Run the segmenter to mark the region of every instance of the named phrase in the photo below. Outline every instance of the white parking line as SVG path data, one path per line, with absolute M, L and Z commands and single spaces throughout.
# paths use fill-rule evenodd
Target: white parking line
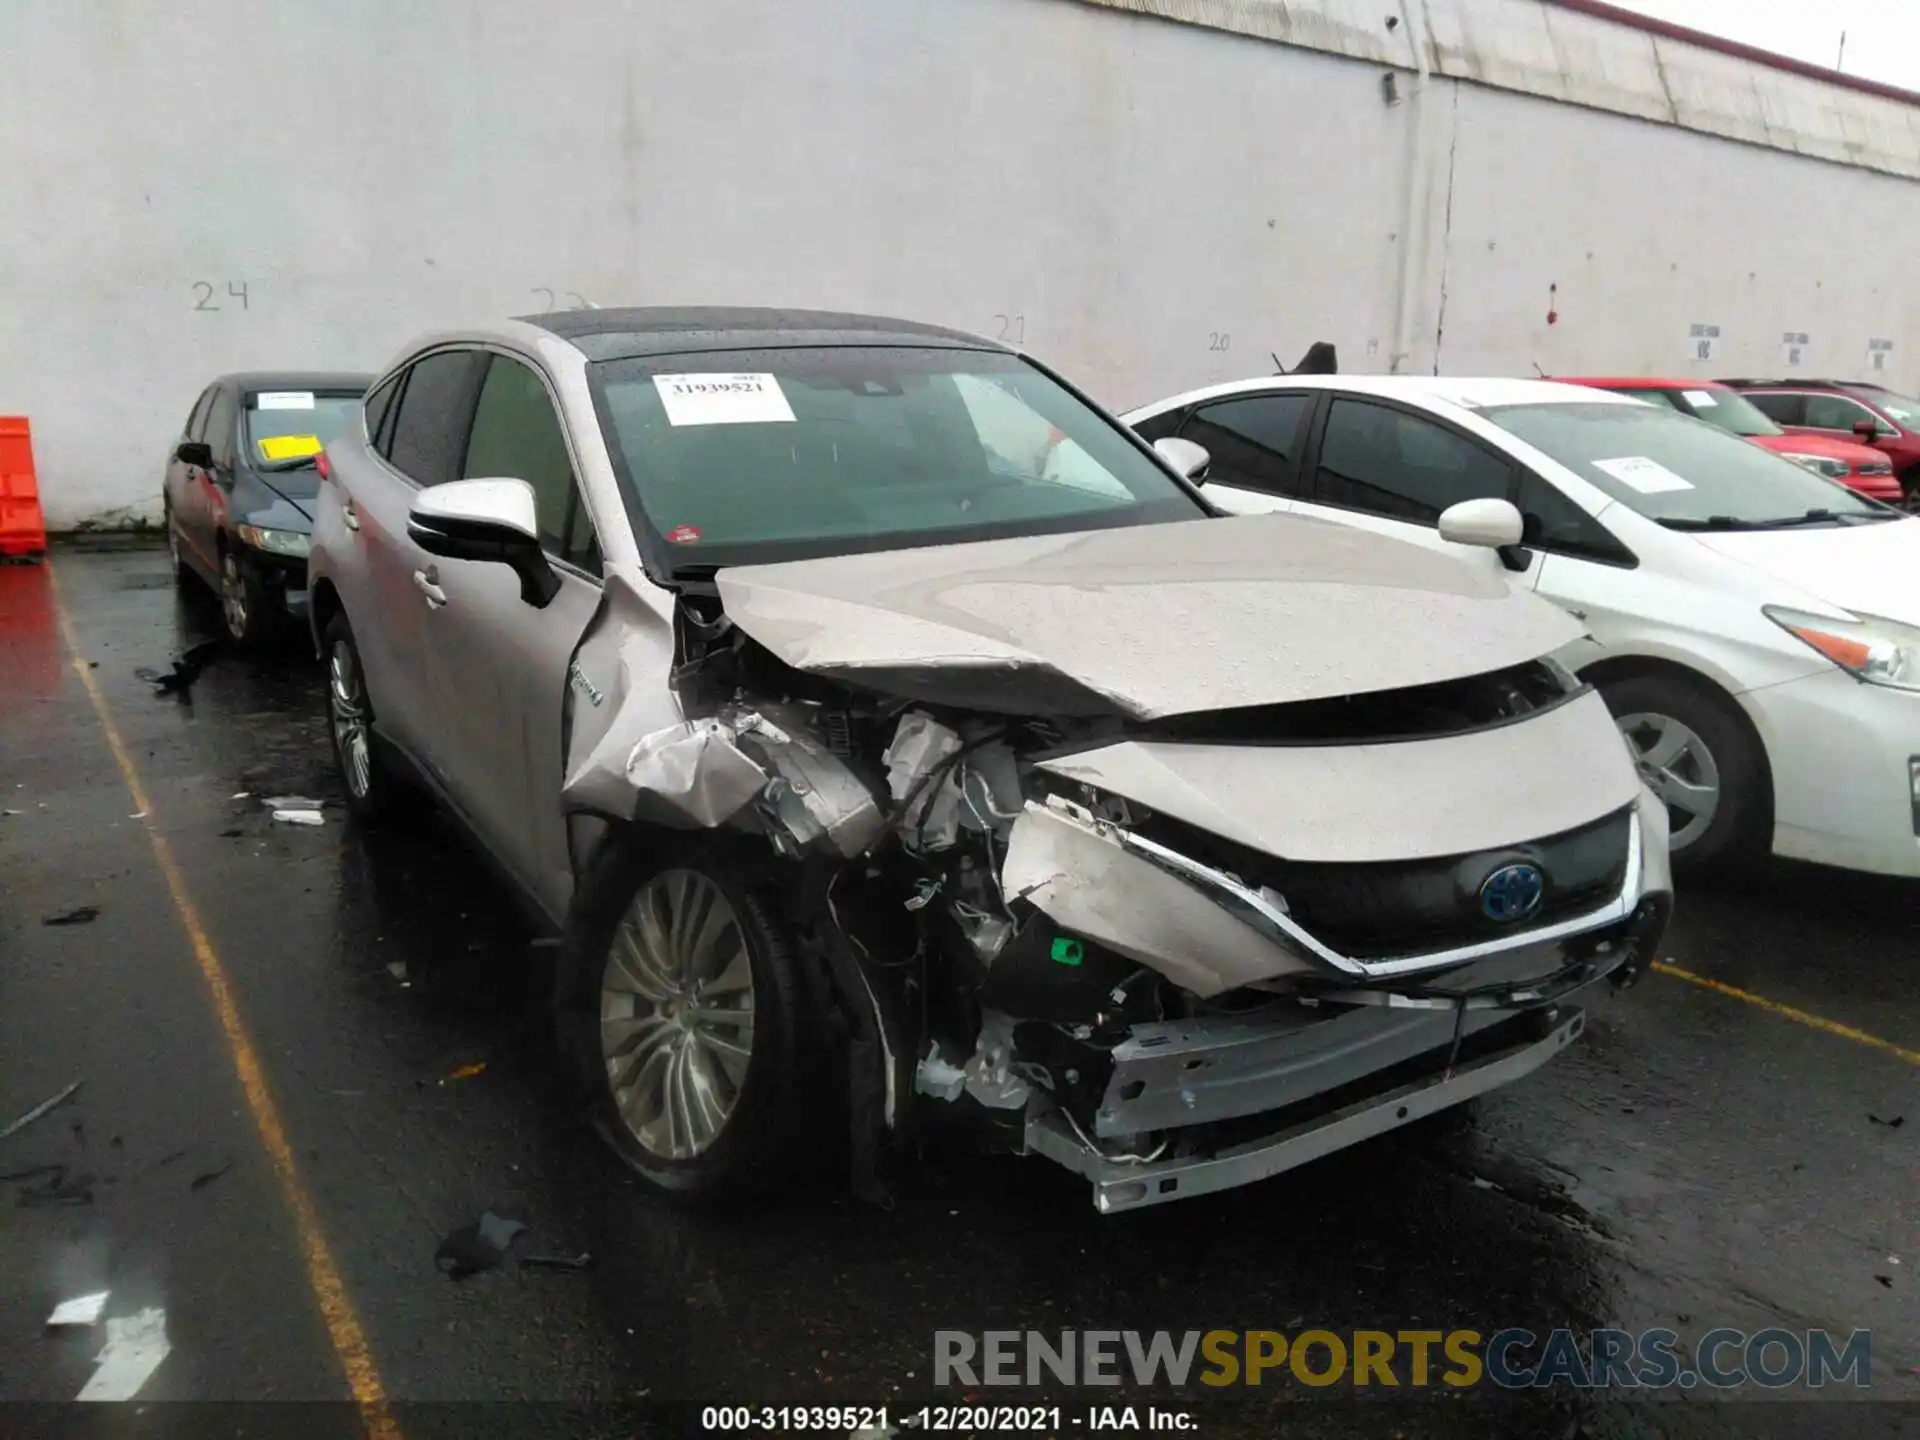
M 97 1358 L 97 1368 L 76 1399 L 83 1402 L 125 1401 L 135 1396 L 171 1351 L 166 1335 L 164 1310 L 156 1307 L 143 1310 L 133 1316 L 107 1320 L 108 1340 Z

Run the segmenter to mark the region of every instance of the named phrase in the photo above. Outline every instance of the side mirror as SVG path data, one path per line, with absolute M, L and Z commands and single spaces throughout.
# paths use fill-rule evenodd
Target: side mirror
M 1498 499 L 1479 499 L 1461 502 L 1447 508 L 1438 518 L 1438 532 L 1443 539 L 1460 544 L 1490 549 L 1521 544 L 1524 537 L 1524 521 L 1518 509 L 1509 501 Z
M 1879 427 L 1877 422 L 1871 419 L 1862 419 L 1855 422 L 1853 432 L 1864 441 L 1872 442 L 1879 435 Z
M 524 480 L 506 478 L 456 480 L 421 490 L 415 498 L 409 515 L 408 536 L 426 552 L 445 558 L 503 563 L 512 568 L 520 580 L 522 600 L 543 609 L 559 591 L 560 583 L 539 542 L 534 491 Z
M 1181 476 L 1195 484 L 1204 484 L 1210 463 L 1210 453 L 1197 443 L 1177 437 L 1163 437 L 1151 443 L 1155 452 Z
M 202 441 L 183 441 L 176 448 L 175 457 L 181 464 L 211 470 L 214 464 L 214 458 L 210 444 Z

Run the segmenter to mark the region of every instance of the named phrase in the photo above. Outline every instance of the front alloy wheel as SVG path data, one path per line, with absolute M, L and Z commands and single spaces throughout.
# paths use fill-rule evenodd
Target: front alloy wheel
M 350 641 L 343 635 L 332 640 L 329 653 L 329 710 L 332 733 L 342 772 L 350 797 L 361 805 L 368 801 L 372 790 L 372 763 L 368 705 L 356 655 Z
M 667 1161 L 687 1161 L 704 1154 L 719 1139 L 738 1107 L 753 1056 L 756 987 L 745 932 L 731 902 L 714 881 L 700 871 L 677 869 L 659 872 L 640 887 L 616 927 L 601 979 L 599 1032 L 602 1061 L 618 1117 L 648 1156 Z
M 230 638 L 239 645 L 255 645 L 264 639 L 269 622 L 266 597 L 256 572 L 234 549 L 222 551 L 219 594 L 224 624 Z
M 1644 783 L 1668 809 L 1671 830 L 1670 847 L 1680 851 L 1698 841 L 1711 827 L 1721 804 L 1722 787 L 1719 767 L 1705 739 L 1673 716 L 1643 712 L 1617 716 L 1615 720 Z

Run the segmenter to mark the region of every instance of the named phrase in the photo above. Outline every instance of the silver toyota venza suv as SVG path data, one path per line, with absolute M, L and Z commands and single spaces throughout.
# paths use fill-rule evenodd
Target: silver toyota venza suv
M 1176 438 L 1151 449 L 1044 365 L 968 334 L 874 317 L 758 310 L 595 310 L 541 316 L 422 339 L 385 372 L 325 457 L 310 560 L 312 624 L 329 672 L 331 731 L 355 817 L 375 819 L 398 781 L 425 784 L 561 941 L 554 1018 L 600 1128 L 635 1170 L 662 1189 L 701 1198 L 785 1181 L 830 1155 L 872 1192 L 902 1136 L 940 1115 L 971 1122 L 984 1142 L 1049 1158 L 1088 1178 L 1101 1211 L 1143 1206 L 1259 1179 L 1527 1075 L 1581 1032 L 1587 986 L 1629 983 L 1649 960 L 1671 909 L 1665 814 L 1640 785 L 1602 701 L 1551 658 L 1581 632 L 1566 615 L 1438 552 L 1288 515 L 1219 519 L 1203 499 L 1204 450 Z M 1476 501 L 1441 517 L 1459 538 L 1510 544 L 1505 518 Z

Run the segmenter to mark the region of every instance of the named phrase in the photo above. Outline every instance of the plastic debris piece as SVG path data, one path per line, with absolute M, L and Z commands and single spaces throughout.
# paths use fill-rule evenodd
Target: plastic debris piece
M 271 819 L 277 822 L 309 826 L 319 826 L 324 824 L 324 817 L 318 808 L 310 809 L 284 808 L 271 811 Z
M 264 808 L 271 809 L 285 808 L 316 809 L 321 808 L 324 803 L 321 799 L 299 795 L 282 795 L 263 798 L 260 803 Z
M 244 832 L 238 828 L 231 828 L 219 832 L 220 838 L 243 838 Z
M 1886 1275 L 1876 1274 L 1872 1277 L 1884 1287 L 1891 1289 L 1893 1285 L 1892 1277 Z
M 444 1239 L 434 1255 L 437 1267 L 455 1281 L 463 1280 L 474 1274 L 497 1267 L 505 1257 L 515 1237 L 527 1228 L 519 1222 L 486 1212 L 477 1221 L 458 1228 Z
M 583 1270 L 589 1266 L 592 1258 L 590 1253 L 583 1252 L 575 1256 L 553 1255 L 529 1255 L 520 1257 L 519 1263 L 522 1268 L 538 1268 L 573 1271 Z
M 0 811 L 0 816 L 17 816 L 25 813 L 18 809 L 8 808 Z
M 230 1160 L 213 1170 L 196 1175 L 190 1183 L 189 1190 L 197 1192 L 212 1184 L 231 1170 L 234 1162 Z
M 97 1324 L 111 1293 L 104 1290 L 64 1301 L 57 1305 L 46 1322 L 47 1328 L 78 1327 L 90 1327 Z
M 448 1073 L 445 1079 L 451 1081 L 458 1081 L 476 1077 L 484 1073 L 486 1069 L 486 1062 L 480 1061 L 463 1064 L 458 1066 Z
M 408 977 L 408 968 L 404 961 L 389 962 L 385 969 L 395 979 L 405 981 Z
M 139 820 L 147 818 L 148 812 L 143 810 L 138 812 L 133 812 L 129 814 L 128 819 Z
M 59 1093 L 43 1102 L 11 1122 L 4 1130 L 0 1130 L 0 1141 L 8 1138 L 32 1124 L 63 1104 L 81 1088 L 82 1081 L 76 1080 Z
M 155 686 L 155 693 L 161 695 L 173 693 L 185 697 L 199 677 L 206 663 L 223 649 L 223 641 L 213 640 L 193 646 L 172 662 L 171 671 L 165 674 L 159 674 L 149 669 L 135 670 L 136 677 L 147 681 Z
M 234 800 L 241 800 L 251 798 L 251 792 L 243 792 L 235 792 L 230 798 Z
M 1899 1129 L 1904 1123 L 1904 1115 L 1898 1115 L 1891 1118 L 1883 1118 L 1870 1112 L 1868 1116 L 1871 1123 L 1893 1129 Z
M 88 924 L 95 920 L 101 912 L 99 906 L 83 905 L 61 913 L 44 917 L 42 923 L 46 926 L 70 926 Z

